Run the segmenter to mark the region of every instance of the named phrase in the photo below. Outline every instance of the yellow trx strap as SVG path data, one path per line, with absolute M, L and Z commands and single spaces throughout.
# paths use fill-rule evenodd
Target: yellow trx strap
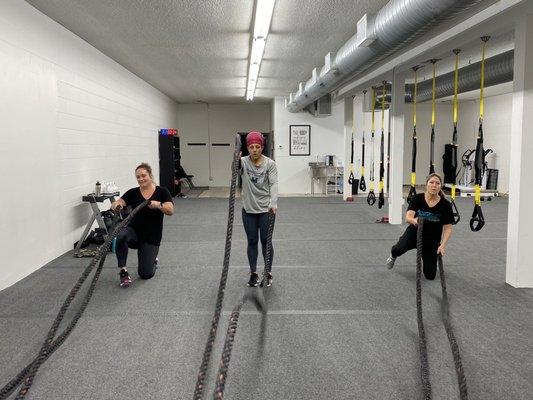
M 454 86 L 453 109 L 453 119 L 454 131 L 452 139 L 453 150 L 456 154 L 457 148 L 457 134 L 458 112 L 458 71 L 459 57 L 460 49 L 454 49 L 453 51 L 455 55 L 454 81 Z M 456 176 L 454 177 L 452 185 L 451 196 L 453 202 L 456 198 Z M 453 165 L 455 169 L 458 165 Z M 456 174 L 456 169 L 453 173 Z M 457 157 L 455 153 L 455 159 Z
M 370 168 L 371 174 L 370 181 L 371 179 L 370 186 L 370 191 L 373 192 L 374 190 L 374 148 L 375 125 L 375 106 L 376 96 L 375 89 L 376 88 L 372 87 L 371 106 L 371 163 Z
M 490 39 L 490 36 L 485 36 L 481 38 L 482 42 L 482 50 L 481 71 L 480 94 L 479 124 L 482 126 L 484 114 L 484 84 L 485 50 L 487 41 Z M 476 182 L 475 187 L 475 204 L 480 206 L 481 202 L 481 182 Z M 482 129 L 478 129 L 477 140 L 482 140 Z
M 417 102 L 417 71 L 418 67 L 413 67 L 414 73 L 414 84 L 413 107 L 413 141 L 415 144 L 417 139 L 416 132 L 417 119 L 416 115 L 417 109 L 416 110 Z M 416 185 L 416 169 L 412 169 L 411 174 L 411 186 L 414 188 Z M 416 159 L 414 159 L 413 162 L 413 166 L 416 161 Z M 414 156 L 416 158 L 416 152 Z
M 382 110 L 381 117 L 381 132 L 380 163 L 380 171 L 379 192 L 383 194 L 384 186 L 384 151 L 383 147 L 384 143 L 384 124 L 385 102 L 386 91 L 385 87 L 386 81 L 383 81 L 382 86 L 382 99 L 381 106 Z

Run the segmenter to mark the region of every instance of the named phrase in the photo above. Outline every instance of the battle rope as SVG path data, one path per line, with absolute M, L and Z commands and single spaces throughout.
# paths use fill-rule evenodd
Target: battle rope
M 240 152 L 241 146 L 240 135 L 236 135 L 235 140 L 235 148 L 233 157 L 231 182 L 229 199 L 228 220 L 224 255 L 223 266 L 217 297 L 215 311 L 212 320 L 211 327 L 207 342 L 204 351 L 193 398 L 195 400 L 201 400 L 203 397 L 206 376 L 217 331 L 223 304 L 224 293 L 228 275 L 233 227 L 235 202 L 236 181 L 240 165 Z
M 412 157 L 411 180 L 411 186 L 408 194 L 407 201 L 409 204 L 413 198 L 416 194 L 416 162 L 417 150 L 416 117 L 417 93 L 417 70 L 420 69 L 420 66 L 416 66 L 412 68 L 414 72 L 414 82 L 413 105 L 413 122 L 412 145 Z
M 431 400 L 431 388 L 429 366 L 427 351 L 427 345 L 422 313 L 421 273 L 422 267 L 423 229 L 424 223 L 424 219 L 418 217 L 417 244 L 417 250 L 416 289 L 417 315 L 417 321 L 419 333 L 419 348 L 421 371 L 421 376 L 424 398 L 426 400 Z M 468 395 L 467 386 L 458 344 L 455 337 L 450 319 L 449 309 L 450 309 L 445 277 L 442 256 L 439 254 L 437 258 L 442 291 L 441 312 L 443 321 L 454 360 L 454 364 L 457 376 L 460 396 L 460 400 L 468 400 Z
M 386 88 L 385 90 L 386 81 L 382 81 L 382 90 L 381 113 L 381 126 L 380 149 L 380 153 L 379 182 L 379 187 L 378 208 L 381 209 L 384 204 L 384 161 L 385 163 L 384 156 L 384 124 L 385 106 Z
M 460 49 L 454 49 L 453 52 L 455 55 L 454 84 L 453 113 L 453 131 L 451 147 L 452 152 L 451 159 L 451 168 L 453 172 L 451 195 L 451 201 L 453 216 L 453 224 L 457 224 L 460 220 L 460 215 L 455 201 L 456 197 L 456 187 L 458 171 L 457 170 L 458 165 L 457 158 L 457 152 L 458 146 L 457 141 L 458 103 L 458 69 Z
M 372 87 L 372 99 L 371 108 L 372 112 L 371 127 L 371 141 L 370 174 L 370 187 L 369 192 L 367 198 L 367 203 L 372 206 L 376 201 L 376 197 L 374 193 L 374 186 L 375 182 L 374 177 L 374 148 L 375 126 L 375 97 L 376 97 L 375 93 L 375 89 L 376 88 Z
M 366 184 L 364 176 L 365 170 L 365 132 L 364 128 L 365 126 L 364 121 L 364 117 L 363 115 L 363 119 L 362 144 L 362 157 L 361 172 L 361 176 L 359 185 L 359 189 L 364 192 L 365 190 L 366 192 Z M 363 105 L 366 104 L 366 90 L 363 90 Z
M 480 86 L 480 99 L 479 126 L 476 147 L 476 152 L 474 165 L 475 169 L 475 186 L 474 207 L 470 222 L 470 227 L 472 231 L 480 231 L 485 224 L 485 222 L 481 207 L 481 191 L 482 177 L 485 160 L 485 152 L 483 146 L 483 127 L 482 129 L 484 113 L 484 75 L 485 53 L 486 42 L 490 39 L 490 36 L 484 36 L 481 38 L 482 42 L 481 79 Z
M 435 99 L 436 91 L 436 63 L 439 59 L 431 59 L 430 62 L 432 65 L 432 100 L 431 104 L 432 108 L 431 113 L 431 125 L 430 148 L 430 157 L 429 174 L 434 174 L 435 172 L 434 148 L 435 146 L 435 134 L 436 112 L 436 103 Z
M 352 96 L 353 105 L 352 126 L 351 138 L 350 155 L 350 163 L 349 170 L 350 172 L 348 180 L 348 184 L 351 185 L 351 196 L 348 196 L 347 199 L 349 201 L 353 201 L 353 197 L 356 193 L 356 188 L 357 190 L 355 178 L 353 173 L 354 171 L 354 144 L 355 122 L 355 96 Z
M 6 399 L 15 388 L 22 384 L 16 398 L 18 400 L 24 399 L 32 385 L 36 374 L 40 367 L 55 350 L 60 347 L 75 327 L 81 317 L 91 298 L 95 288 L 108 252 L 111 242 L 128 223 L 139 210 L 148 204 L 149 200 L 146 200 L 132 211 L 122 222 L 117 225 L 102 245 L 97 253 L 69 293 L 56 317 L 36 358 L 29 364 L 14 378 L 0 390 L 0 400 Z M 77 313 L 73 316 L 69 324 L 59 336 L 54 341 L 54 338 L 65 315 L 70 305 L 88 276 L 94 268 L 97 262 L 99 264 L 86 294 Z
M 224 395 L 225 386 L 227 374 L 234 342 L 237 330 L 240 313 L 243 306 L 247 300 L 251 300 L 259 311 L 265 315 L 267 310 L 265 306 L 257 297 L 255 290 L 253 295 L 246 293 L 235 307 L 230 315 L 229 322 L 225 338 L 219 369 L 217 374 L 216 385 L 213 399 L 218 400 L 222 400 Z M 261 286 L 265 288 L 267 287 L 262 283 L 266 282 L 267 276 L 271 271 L 271 259 L 272 237 L 275 218 L 275 214 L 269 214 L 265 260 L 265 264 Z

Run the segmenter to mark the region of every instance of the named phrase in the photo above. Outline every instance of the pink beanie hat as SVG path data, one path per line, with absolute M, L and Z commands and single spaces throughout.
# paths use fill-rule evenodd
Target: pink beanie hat
M 264 147 L 264 140 L 263 136 L 260 132 L 254 131 L 252 131 L 247 134 L 246 139 L 246 145 L 249 146 L 252 144 L 258 144 L 262 146 L 260 147 Z

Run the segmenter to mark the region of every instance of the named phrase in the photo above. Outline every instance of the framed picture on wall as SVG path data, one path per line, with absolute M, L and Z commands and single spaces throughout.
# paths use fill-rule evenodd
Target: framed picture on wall
M 310 139 L 311 125 L 290 125 L 289 130 L 289 154 L 292 156 L 310 156 Z

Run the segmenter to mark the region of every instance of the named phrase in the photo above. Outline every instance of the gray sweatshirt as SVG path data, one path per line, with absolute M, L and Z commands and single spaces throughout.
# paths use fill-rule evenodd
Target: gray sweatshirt
M 258 166 L 254 165 L 249 156 L 241 158 L 242 194 L 243 207 L 246 212 L 254 214 L 268 212 L 268 208 L 277 208 L 278 188 L 278 179 L 276 163 L 270 158 L 263 156 L 263 162 Z

